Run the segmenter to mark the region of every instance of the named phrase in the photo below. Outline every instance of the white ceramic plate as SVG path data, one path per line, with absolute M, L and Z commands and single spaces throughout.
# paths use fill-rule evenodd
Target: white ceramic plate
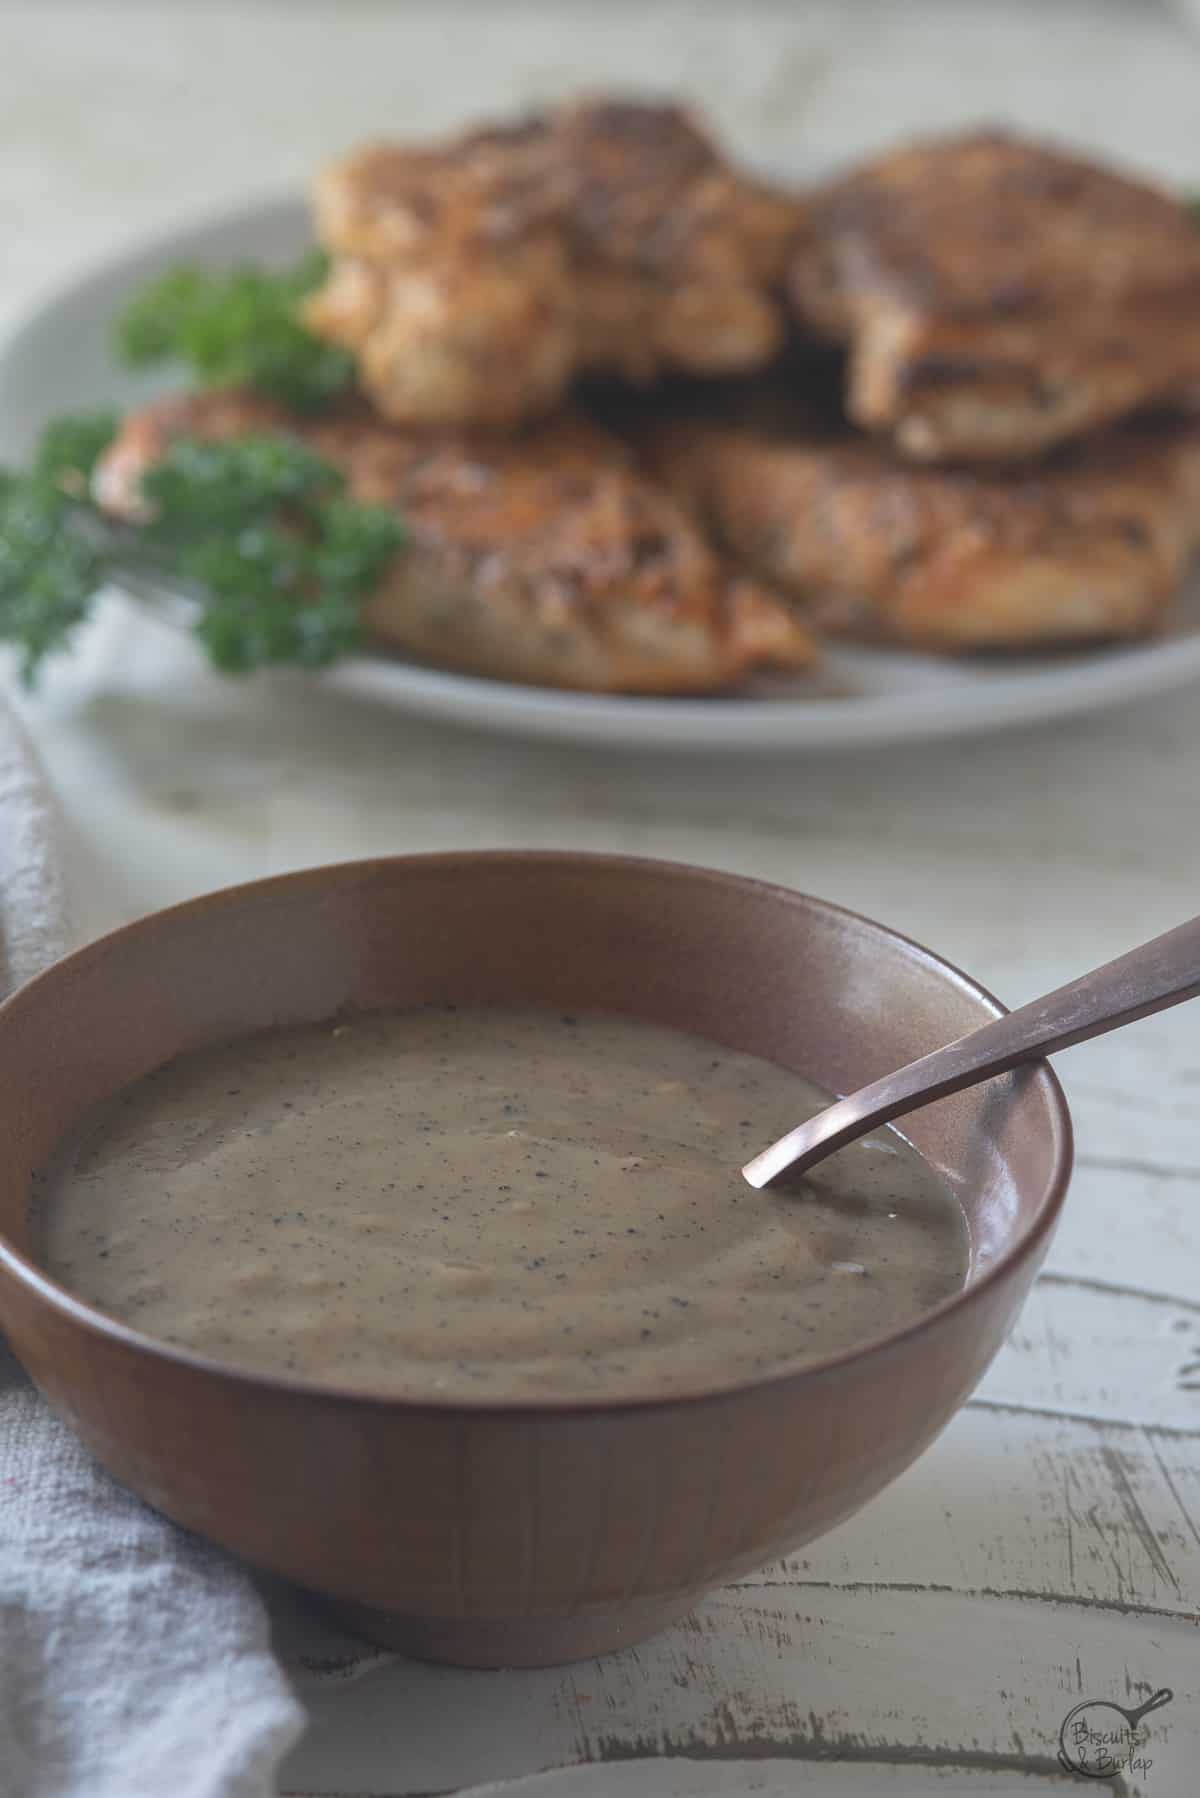
M 343 689 L 387 701 L 413 713 L 507 733 L 635 748 L 655 747 L 708 751 L 839 748 L 965 735 L 1084 714 L 1200 679 L 1200 582 L 1177 608 L 1170 633 L 1152 644 L 992 662 L 951 661 L 894 651 L 831 647 L 819 678 L 761 677 L 736 698 L 648 699 L 567 694 L 446 673 L 399 659 L 361 655 L 320 677 Z M 150 276 L 180 258 L 220 267 L 239 260 L 289 260 L 310 240 L 304 203 L 294 197 L 262 204 L 164 235 L 66 286 L 0 345 L 0 462 L 24 455 L 47 416 L 109 403 L 127 407 L 161 390 L 161 382 L 117 369 L 109 348 L 109 323 L 129 295 Z

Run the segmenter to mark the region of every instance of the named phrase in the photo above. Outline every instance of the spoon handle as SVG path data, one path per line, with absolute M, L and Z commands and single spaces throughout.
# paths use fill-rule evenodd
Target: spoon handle
M 797 1173 L 881 1124 L 993 1076 L 1200 995 L 1200 917 L 1179 926 L 1066 985 L 901 1068 L 836 1103 L 776 1141 L 746 1164 L 742 1172 L 751 1186 L 760 1188 L 788 1168 Z

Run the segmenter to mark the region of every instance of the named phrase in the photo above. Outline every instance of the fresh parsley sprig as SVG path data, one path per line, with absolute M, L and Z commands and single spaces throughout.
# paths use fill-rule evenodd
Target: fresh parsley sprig
M 86 503 L 93 466 L 118 428 L 115 414 L 76 415 L 46 428 L 30 469 L 24 472 L 0 470 L 0 638 L 20 646 L 23 676 L 30 681 L 44 657 L 62 646 L 89 611 L 94 596 L 106 578 L 104 555 L 96 543 L 70 525 L 74 509 Z
M 363 604 L 404 542 L 403 523 L 393 510 L 352 500 L 340 470 L 297 439 L 266 434 L 223 443 L 177 438 L 141 482 L 148 518 L 139 526 L 114 526 L 90 498 L 93 467 L 117 428 L 115 416 L 60 419 L 47 429 L 29 469 L 0 473 L 0 638 L 20 649 L 24 678 L 33 680 L 45 656 L 65 646 L 103 585 L 130 576 L 184 586 L 195 595 L 196 631 L 216 668 L 242 674 L 274 663 L 322 668 L 361 642 Z
M 140 367 L 178 360 L 205 385 L 249 385 L 300 411 L 318 411 L 353 386 L 355 360 L 347 349 L 321 340 L 303 327 L 300 304 L 325 278 L 329 262 L 321 251 L 313 251 L 291 268 L 278 271 L 249 265 L 216 274 L 192 265 L 179 266 L 154 281 L 127 306 L 115 324 L 117 354 L 129 365 Z

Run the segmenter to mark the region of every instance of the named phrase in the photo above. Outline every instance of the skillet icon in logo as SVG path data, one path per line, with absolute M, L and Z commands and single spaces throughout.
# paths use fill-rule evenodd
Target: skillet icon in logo
M 1065 1769 L 1082 1777 L 1094 1779 L 1111 1779 L 1122 1773 L 1145 1775 L 1152 1765 L 1152 1757 L 1142 1753 L 1150 1733 L 1141 1727 L 1143 1718 L 1170 1702 L 1174 1695 L 1169 1688 L 1161 1688 L 1137 1708 L 1130 1709 L 1108 1700 L 1086 1700 L 1073 1707 L 1060 1727 L 1059 1760 Z

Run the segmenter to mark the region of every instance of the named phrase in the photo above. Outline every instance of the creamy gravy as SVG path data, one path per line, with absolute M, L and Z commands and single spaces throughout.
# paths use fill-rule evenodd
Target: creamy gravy
M 44 1265 L 80 1296 L 150 1334 L 247 1367 L 398 1392 L 508 1395 L 653 1393 L 733 1377 L 828 1353 L 886 1331 L 953 1293 L 965 1280 L 969 1245 L 960 1209 L 929 1168 L 895 1133 L 883 1131 L 839 1154 L 796 1193 L 752 1192 L 737 1170 L 750 1153 L 828 1101 L 782 1068 L 673 1030 L 619 1016 L 448 1008 L 375 1014 L 242 1040 L 174 1062 L 121 1094 L 39 1184 L 37 1227 Z

